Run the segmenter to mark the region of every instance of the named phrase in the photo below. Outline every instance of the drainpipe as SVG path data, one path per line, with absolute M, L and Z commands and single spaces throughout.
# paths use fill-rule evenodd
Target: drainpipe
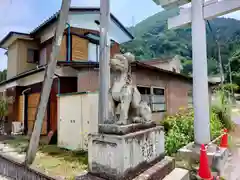
M 57 86 L 58 95 L 60 95 L 60 76 L 59 75 L 55 73 L 54 75 L 57 76 L 58 81 Z
M 58 95 L 60 95 L 60 78 L 58 76 Z
M 68 53 L 67 56 L 67 62 L 70 62 L 71 57 L 70 56 L 71 51 L 70 47 L 71 49 L 70 43 L 71 45 L 71 33 L 70 24 L 67 23 L 68 28 L 67 31 L 67 39 L 68 43 L 67 52 Z
M 25 115 L 25 93 L 30 90 L 32 89 L 30 88 L 28 88 L 22 91 L 23 99 L 23 115 L 22 120 L 23 118 L 22 126 L 24 131 L 24 129 Z

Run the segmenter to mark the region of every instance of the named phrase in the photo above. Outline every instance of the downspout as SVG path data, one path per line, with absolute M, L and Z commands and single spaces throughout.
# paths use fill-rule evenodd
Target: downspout
M 57 81 L 58 79 L 57 86 L 57 92 L 58 90 L 57 94 L 60 95 L 60 76 L 59 75 L 55 73 L 54 75 L 57 76 Z
M 70 62 L 71 58 L 71 55 L 70 57 L 71 53 L 71 49 L 69 48 L 71 48 L 70 43 L 71 45 L 71 33 L 70 24 L 67 23 L 66 25 L 68 26 L 67 31 L 67 42 L 68 40 L 67 47 L 67 62 Z
M 58 95 L 60 95 L 60 78 L 58 76 Z
M 24 131 L 25 125 L 25 93 L 30 90 L 32 89 L 30 88 L 28 88 L 22 91 L 23 99 L 23 111 L 22 118 L 23 120 L 22 125 Z

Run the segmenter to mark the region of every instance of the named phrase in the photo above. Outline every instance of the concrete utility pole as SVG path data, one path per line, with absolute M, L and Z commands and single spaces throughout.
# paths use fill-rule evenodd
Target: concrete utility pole
M 218 53 L 218 59 L 219 67 L 221 78 L 221 85 L 223 85 L 224 81 L 224 73 L 222 64 L 221 49 L 220 43 L 219 43 L 217 39 Z
M 229 80 L 230 84 L 233 84 L 232 79 L 232 75 L 231 64 L 231 60 L 229 59 L 228 67 L 229 71 Z M 234 97 L 233 87 L 231 85 L 231 93 Z
M 47 105 L 49 98 L 53 80 L 54 75 L 57 63 L 56 59 L 60 51 L 60 48 L 63 36 L 63 33 L 65 29 L 68 18 L 69 8 L 70 8 L 71 0 L 63 0 L 59 16 L 56 30 L 53 43 L 53 47 L 51 55 L 50 60 L 46 69 L 45 72 L 44 80 L 39 104 L 38 106 L 34 128 L 32 133 L 26 157 L 25 162 L 27 165 L 32 164 L 33 160 L 34 161 L 39 143 L 40 136 L 44 117 Z
M 210 127 L 209 104 L 208 82 L 207 63 L 207 57 L 206 34 L 206 27 L 204 18 L 203 13 L 203 8 L 204 0 L 192 0 L 192 9 L 191 13 L 192 19 L 192 56 L 193 58 L 192 62 L 193 66 L 193 94 L 194 116 L 194 135 L 196 144 L 206 144 L 210 142 Z
M 110 68 L 109 64 L 110 60 L 110 41 L 108 32 L 109 32 L 110 12 L 110 0 L 101 0 L 100 3 L 100 58 L 99 65 L 100 73 L 99 71 L 100 82 L 99 103 L 99 114 L 98 118 L 99 124 L 103 124 L 105 121 L 109 119 L 109 100 L 108 96 L 110 84 Z

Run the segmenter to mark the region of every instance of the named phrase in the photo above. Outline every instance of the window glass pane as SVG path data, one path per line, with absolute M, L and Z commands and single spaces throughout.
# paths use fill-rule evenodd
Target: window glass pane
M 192 104 L 193 102 L 192 90 L 188 91 L 188 104 Z
M 98 44 L 96 49 L 97 51 L 97 62 L 99 62 L 100 56 L 100 46 Z
M 27 52 L 27 62 L 30 63 L 37 63 L 39 60 L 39 54 L 38 50 L 32 49 L 28 49 Z
M 150 95 L 150 87 L 145 87 L 137 86 L 138 90 L 140 93 L 141 94 L 146 94 Z
M 28 49 L 27 56 L 28 59 L 27 60 L 28 62 L 33 63 L 34 61 L 34 50 L 30 49 Z
M 153 88 L 153 94 L 156 95 L 164 95 L 164 89 L 160 88 Z
M 188 93 L 188 97 L 192 97 L 192 90 L 189 90 Z
M 47 63 L 47 53 L 46 48 L 42 48 L 44 49 L 41 49 L 40 54 L 40 60 L 39 65 L 43 65 Z
M 167 105 L 163 104 L 154 104 L 152 105 L 153 109 L 153 112 L 156 111 L 154 112 L 159 111 L 165 111 L 166 110 L 165 107 Z
M 151 96 L 146 94 L 142 94 L 141 97 L 143 101 L 146 101 L 150 106 L 150 101 L 151 103 L 150 98 Z
M 90 43 L 88 43 L 88 60 L 92 62 L 97 62 L 97 48 L 96 44 Z
M 153 95 L 152 98 L 152 102 L 155 103 L 165 103 L 165 96 L 161 95 Z

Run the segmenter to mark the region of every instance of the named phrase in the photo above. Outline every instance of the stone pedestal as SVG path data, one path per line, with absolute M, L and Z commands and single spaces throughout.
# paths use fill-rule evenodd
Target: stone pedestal
M 219 147 L 215 144 L 211 144 L 207 149 L 208 163 L 211 168 L 219 174 L 221 174 L 223 170 L 224 166 L 228 159 L 229 155 L 229 150 L 226 148 L 221 148 Z M 200 146 L 194 144 L 194 142 L 192 142 L 185 146 L 180 149 L 179 148 L 179 153 L 180 157 L 186 160 L 191 161 L 199 161 L 200 155 Z
M 89 149 L 88 154 L 89 168 L 89 172 L 100 177 L 111 180 L 128 179 L 134 177 L 151 166 L 151 165 L 159 160 L 164 157 L 164 132 L 163 127 L 159 126 L 123 135 L 103 134 L 93 134 L 89 135 Z

